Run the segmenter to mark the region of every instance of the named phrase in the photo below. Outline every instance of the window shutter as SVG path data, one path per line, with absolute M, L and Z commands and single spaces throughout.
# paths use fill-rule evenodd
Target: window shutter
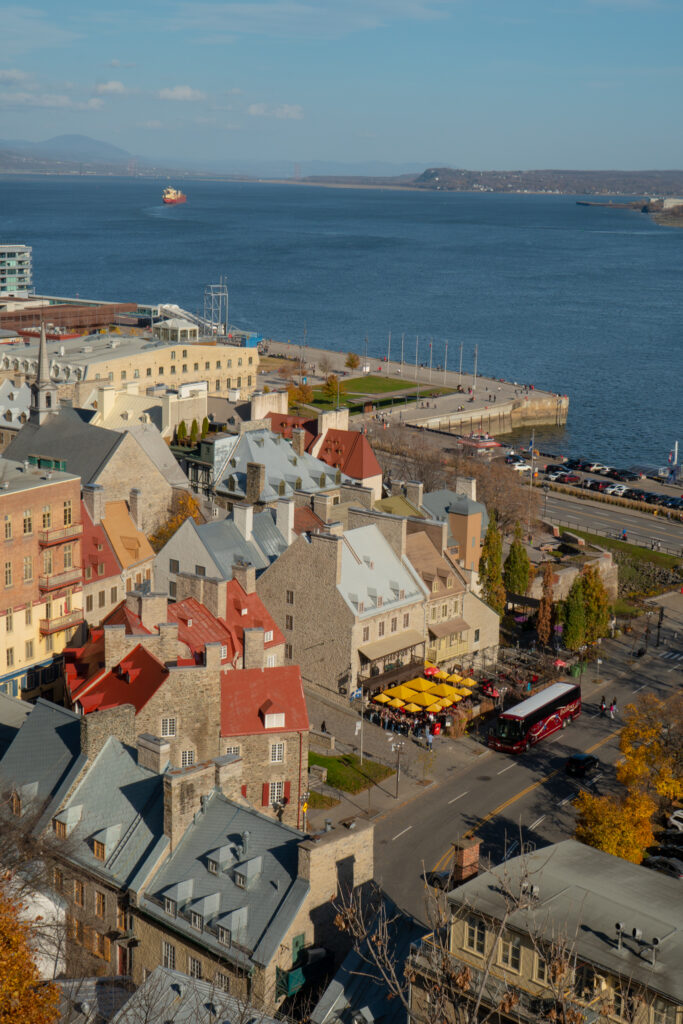
M 284 798 L 287 804 L 290 801 L 291 785 L 290 781 L 285 781 L 284 786 Z
M 242 797 L 246 799 L 247 797 L 247 785 L 242 785 L 241 790 Z
M 270 788 L 268 783 L 263 783 L 262 790 L 262 806 L 267 807 L 269 804 L 269 794 Z

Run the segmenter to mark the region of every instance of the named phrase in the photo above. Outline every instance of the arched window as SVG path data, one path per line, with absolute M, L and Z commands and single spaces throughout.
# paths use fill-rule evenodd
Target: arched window
M 297 477 L 295 483 L 295 489 L 297 490 L 301 490 L 302 486 L 302 479 L 299 477 Z
M 284 480 L 281 480 L 278 486 L 278 492 L 279 496 L 284 496 L 286 489 L 286 484 Z
M 335 482 L 338 484 L 342 483 L 341 482 L 342 474 L 340 470 L 337 470 L 336 474 L 335 475 Z
M 325 473 L 320 473 L 319 485 L 321 488 L 325 486 L 326 482 L 326 477 Z

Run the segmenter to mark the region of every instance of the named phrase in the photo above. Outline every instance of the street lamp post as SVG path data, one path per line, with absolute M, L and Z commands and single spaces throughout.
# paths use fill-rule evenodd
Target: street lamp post
M 395 799 L 398 800 L 399 794 L 400 768 L 400 763 L 401 753 L 404 748 L 404 742 L 401 740 L 392 740 L 392 751 L 396 753 L 397 757 L 396 772 L 396 790 Z
M 548 494 L 550 489 L 548 484 L 543 484 L 544 498 L 544 519 L 547 519 L 547 506 Z

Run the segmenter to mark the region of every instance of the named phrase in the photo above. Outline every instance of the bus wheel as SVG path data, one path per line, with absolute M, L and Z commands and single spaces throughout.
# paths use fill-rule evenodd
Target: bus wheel
M 526 742 L 524 746 L 524 751 L 527 752 L 529 751 L 530 747 L 530 743 Z
M 563 719 L 562 724 L 562 729 L 564 729 L 567 727 L 568 723 L 567 719 Z

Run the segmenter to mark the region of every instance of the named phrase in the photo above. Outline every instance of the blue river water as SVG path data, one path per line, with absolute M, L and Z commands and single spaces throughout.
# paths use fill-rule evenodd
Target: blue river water
M 683 440 L 683 230 L 660 227 L 636 211 L 578 207 L 574 197 L 412 192 L 323 188 L 255 183 L 187 182 L 185 206 L 162 206 L 160 193 L 165 182 L 131 178 L 0 177 L 0 240 L 33 245 L 35 289 L 38 293 L 141 302 L 169 301 L 201 313 L 205 286 L 226 277 L 230 290 L 230 322 L 280 340 L 300 341 L 305 327 L 310 346 L 363 352 L 367 335 L 369 355 L 384 356 L 391 330 L 393 357 L 399 356 L 401 334 L 405 335 L 406 358 L 414 361 L 416 335 L 420 340 L 420 361 L 427 362 L 432 338 L 434 365 L 443 364 L 448 340 L 448 368 L 457 368 L 462 343 L 464 369 L 471 370 L 477 344 L 479 373 L 535 384 L 570 396 L 570 416 L 565 430 L 538 432 L 546 447 L 624 465 L 638 462 L 663 464 L 675 439 Z

